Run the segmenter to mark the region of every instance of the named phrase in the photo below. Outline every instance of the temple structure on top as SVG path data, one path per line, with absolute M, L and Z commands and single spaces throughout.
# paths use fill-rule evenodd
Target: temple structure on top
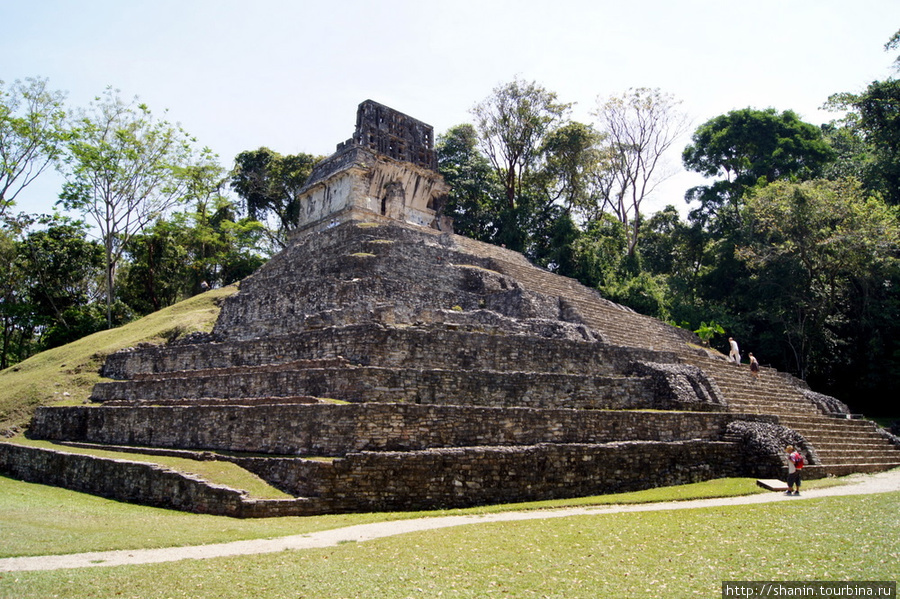
M 361 211 L 447 232 L 452 231 L 452 220 L 441 215 L 450 188 L 436 170 L 433 127 L 425 123 L 371 100 L 366 100 L 358 106 L 355 134 L 351 138 L 337 146 L 336 152 L 315 167 L 306 186 L 300 192 L 299 197 L 302 208 L 297 229 L 301 231 L 320 223 L 328 225 L 342 222 L 352 214 Z

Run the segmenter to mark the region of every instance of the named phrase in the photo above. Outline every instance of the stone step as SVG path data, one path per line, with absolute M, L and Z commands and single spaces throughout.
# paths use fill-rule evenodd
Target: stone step
M 874 449 L 880 451 L 892 451 L 890 450 L 900 451 L 900 449 L 884 440 L 879 438 L 865 437 L 861 437 L 857 440 L 848 440 L 844 438 L 836 437 L 828 440 L 826 449 L 830 451 L 852 451 L 858 448 L 865 449 Z M 815 434 L 811 432 L 810 436 L 815 438 Z
M 868 447 L 882 447 L 887 448 L 894 447 L 879 437 L 874 436 L 858 435 L 850 436 L 834 434 L 825 434 L 817 432 L 815 429 L 803 429 L 793 428 L 811 443 L 822 448 L 833 448 L 845 450 L 851 450 L 855 447 L 865 448 Z
M 858 464 L 875 464 L 892 463 L 900 466 L 900 455 L 896 456 L 887 456 L 882 452 L 855 452 L 846 454 L 840 453 L 827 452 L 819 450 L 818 453 L 822 464 L 827 465 Z
M 823 439 L 831 443 L 844 444 L 853 444 L 867 441 L 876 442 L 880 444 L 890 445 L 887 440 L 874 432 L 857 431 L 853 432 L 831 431 L 818 429 L 814 427 L 798 427 L 789 427 L 812 438 Z
M 136 445 L 159 448 L 290 455 L 340 456 L 359 451 L 405 451 L 468 446 L 510 446 L 549 443 L 606 443 L 618 441 L 673 441 L 697 439 L 718 440 L 733 420 L 768 421 L 772 419 L 737 416 L 726 412 L 701 412 L 545 409 L 541 410 L 519 407 L 503 408 L 398 404 L 300 404 L 212 405 L 198 402 L 198 405 L 159 406 L 155 405 L 81 406 L 38 408 L 29 433 L 35 438 L 57 442 L 68 441 L 114 445 Z
M 827 476 L 839 477 L 857 473 L 873 473 L 882 472 L 900 467 L 900 461 L 887 461 L 880 463 L 874 463 L 864 464 L 852 463 L 829 465 L 812 465 L 806 466 L 803 470 L 803 478 L 812 479 L 823 478 Z
M 313 368 L 299 371 L 288 368 L 237 369 L 220 375 L 204 374 L 193 376 L 178 373 L 168 376 L 147 377 L 143 380 L 103 382 L 95 386 L 91 398 L 95 402 L 132 399 L 150 400 L 154 399 L 167 400 L 186 398 L 222 398 L 277 396 L 330 398 L 353 402 L 373 402 L 453 405 L 518 406 L 537 408 L 626 409 L 691 409 L 671 399 L 657 397 L 657 380 L 652 377 L 482 371 L 459 371 L 348 366 L 340 368 Z
M 454 324 L 416 327 L 387 327 L 370 323 L 310 331 L 288 335 L 273 335 L 258 339 L 221 341 L 214 343 L 173 345 L 118 352 L 108 358 L 103 370 L 103 377 L 125 379 L 184 371 L 211 371 L 233 367 L 269 369 L 292 364 L 299 368 L 314 367 L 316 361 L 344 361 L 349 364 L 389 367 L 420 367 L 425 364 L 435 368 L 466 370 L 524 371 L 587 374 L 613 374 L 627 362 L 627 352 L 614 352 L 599 343 L 559 338 L 533 338 L 525 345 L 517 334 L 495 334 L 451 328 Z
M 554 293 L 567 298 L 579 311 L 589 326 L 601 331 L 606 339 L 616 344 L 657 350 L 664 349 L 675 352 L 684 362 L 700 367 L 713 379 L 724 394 L 731 410 L 748 413 L 780 415 L 785 425 L 797 430 L 816 447 L 822 460 L 834 463 L 816 467 L 824 473 L 851 471 L 855 468 L 866 471 L 889 468 L 893 462 L 882 455 L 894 451 L 871 429 L 835 424 L 821 413 L 820 409 L 802 394 L 799 381 L 768 367 L 763 367 L 758 378 L 753 379 L 746 364 L 734 365 L 722 359 L 704 356 L 689 348 L 683 340 L 661 325 L 608 302 L 598 301 L 591 291 L 550 274 L 518 267 L 501 269 L 523 282 L 537 287 L 546 293 Z
M 825 429 L 838 430 L 864 430 L 869 431 L 876 430 L 877 424 L 871 421 L 863 419 L 855 419 L 837 418 L 822 414 L 812 415 L 798 415 L 800 414 L 782 417 L 782 421 L 789 422 L 799 426 L 806 425 L 810 425 Z
M 761 398 L 755 399 L 727 394 L 728 404 L 734 407 L 752 407 L 763 410 L 772 410 L 785 417 L 794 414 L 799 414 L 815 416 L 821 413 L 810 403 L 802 403 L 795 400 L 778 398 Z

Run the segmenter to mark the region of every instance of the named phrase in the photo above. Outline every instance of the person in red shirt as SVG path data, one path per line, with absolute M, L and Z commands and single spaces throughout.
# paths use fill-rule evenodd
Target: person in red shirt
M 791 445 L 786 446 L 786 452 L 788 455 L 788 472 L 787 481 L 788 489 L 785 494 L 799 496 L 799 491 L 801 483 L 801 478 L 800 474 L 805 462 L 803 456 Z

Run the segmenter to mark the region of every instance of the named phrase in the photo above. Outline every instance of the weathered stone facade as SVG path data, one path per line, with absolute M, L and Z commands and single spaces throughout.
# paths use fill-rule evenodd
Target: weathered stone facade
M 736 415 L 725 412 L 708 412 L 506 408 L 427 405 L 362 404 L 298 404 L 230 405 L 190 401 L 174 406 L 83 406 L 37 410 L 33 424 L 45 439 L 96 444 L 289 455 L 338 457 L 361 451 L 408 451 L 471 446 L 519 446 L 552 443 L 600 444 L 618 441 L 645 441 L 722 440 Z M 775 423 L 775 417 L 764 415 L 741 415 L 741 422 Z
M 336 153 L 315 167 L 306 186 L 299 194 L 302 211 L 298 225 L 302 228 L 327 219 L 330 225 L 341 220 L 347 209 L 358 209 L 417 225 L 450 231 L 450 221 L 440 218 L 449 188 L 437 173 L 431 126 L 368 99 L 359 106 L 355 133 L 351 139 L 338 145 Z

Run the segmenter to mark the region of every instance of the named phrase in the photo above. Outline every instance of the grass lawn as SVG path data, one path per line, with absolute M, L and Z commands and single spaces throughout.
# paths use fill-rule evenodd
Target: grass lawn
M 514 510 L 536 510 L 563 507 L 639 503 L 748 495 L 763 492 L 751 478 L 722 479 L 673 487 L 656 488 L 643 491 L 564 500 L 485 506 L 473 508 L 422 512 L 398 512 L 253 519 L 236 519 L 223 516 L 203 515 L 125 503 L 55 487 L 24 482 L 0 475 L 0 557 L 28 556 L 126 549 L 173 547 L 292 535 L 373 522 L 421 517 L 489 513 Z M 831 484 L 837 484 L 837 480 L 804 482 L 806 489 Z
M 100 380 L 99 370 L 107 354 L 142 343 L 159 343 L 197 331 L 211 331 L 219 311 L 219 305 L 224 298 L 236 292 L 237 285 L 209 291 L 154 313 L 121 327 L 93 334 L 66 345 L 43 352 L 0 372 L 0 430 L 23 427 L 30 419 L 35 407 L 39 405 L 79 405 L 88 398 L 93 387 Z
M 402 535 L 363 543 L 347 543 L 333 548 L 140 566 L 0 574 L 0 597 L 253 598 L 349 598 L 466 597 L 639 598 L 719 597 L 722 580 L 897 580 L 900 576 L 900 493 L 892 493 L 718 508 L 580 516 L 543 520 L 482 524 Z
M 752 479 L 723 479 L 694 484 L 635 492 L 566 500 L 487 506 L 474 508 L 423 512 L 399 512 L 254 519 L 237 519 L 221 516 L 201 515 L 119 502 L 55 487 L 23 482 L 0 475 L 0 557 L 41 555 L 124 549 L 171 547 L 300 534 L 364 523 L 420 517 L 487 513 L 511 510 L 650 502 L 715 497 L 738 496 L 761 492 Z

